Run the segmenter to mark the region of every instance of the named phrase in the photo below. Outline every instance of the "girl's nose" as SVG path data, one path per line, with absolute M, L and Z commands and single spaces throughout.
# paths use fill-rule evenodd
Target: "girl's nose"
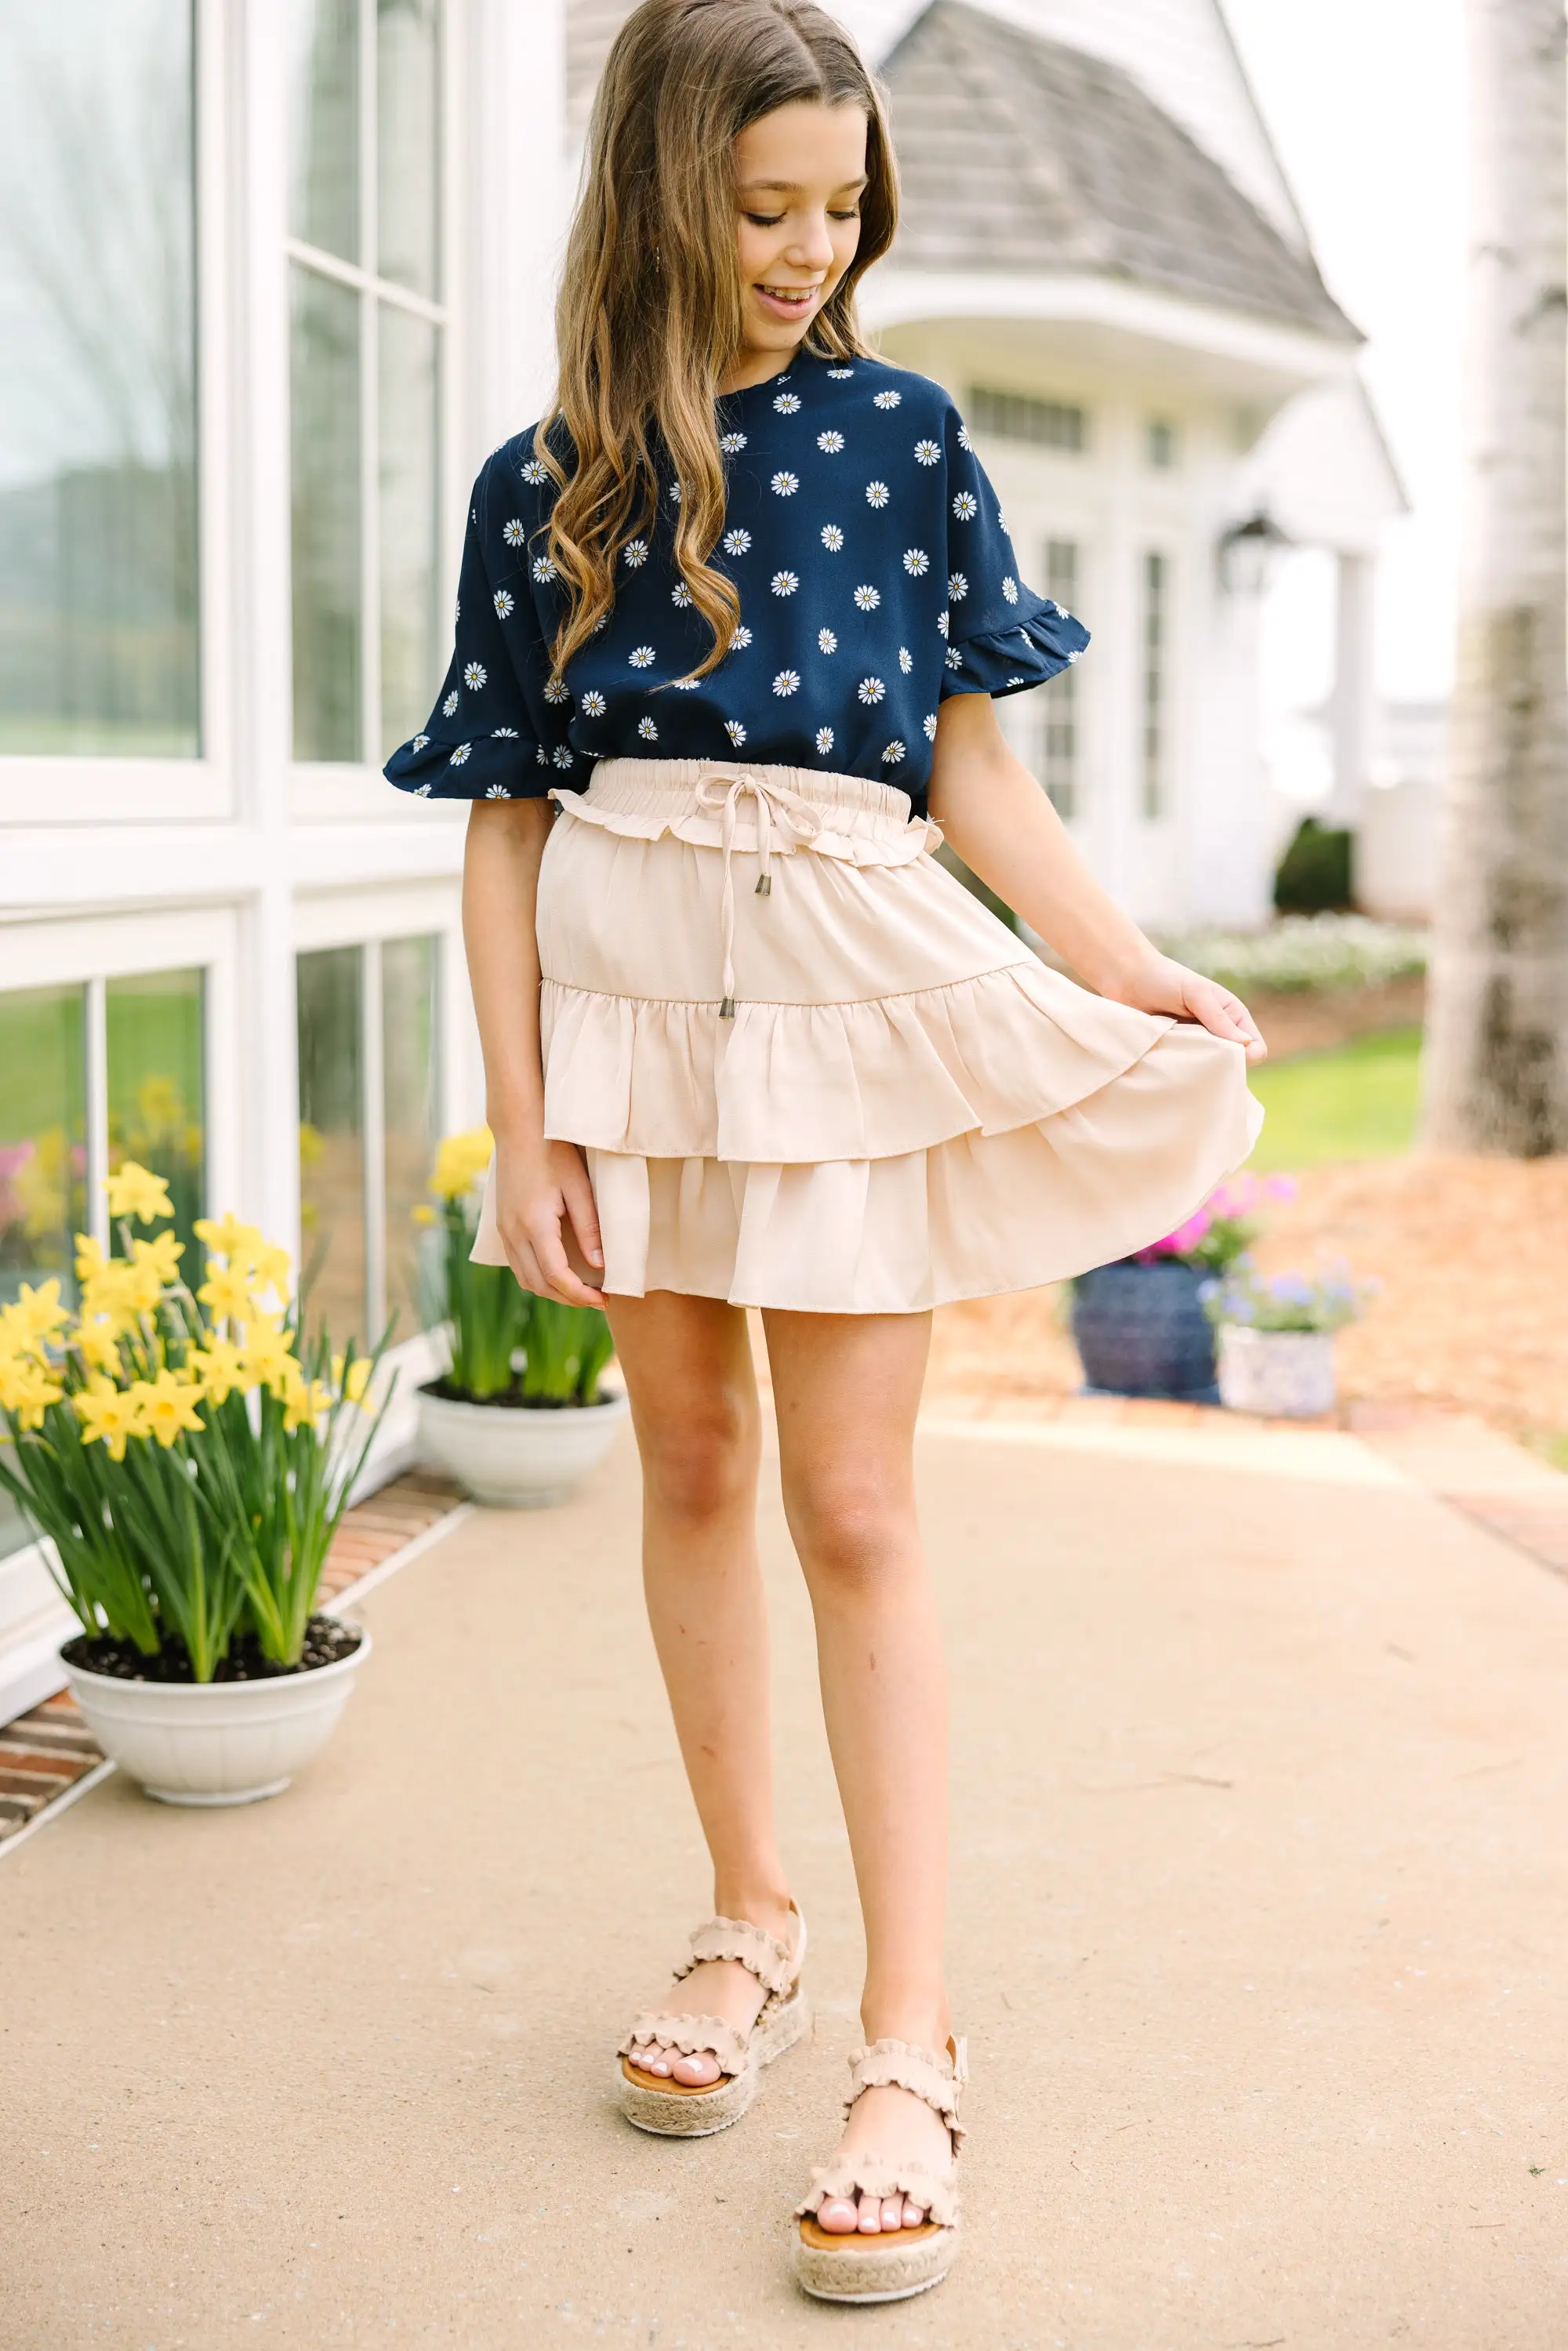
M 787 250 L 786 257 L 792 266 L 819 270 L 831 266 L 833 256 L 833 249 L 827 221 L 824 214 L 804 226 L 797 242 Z

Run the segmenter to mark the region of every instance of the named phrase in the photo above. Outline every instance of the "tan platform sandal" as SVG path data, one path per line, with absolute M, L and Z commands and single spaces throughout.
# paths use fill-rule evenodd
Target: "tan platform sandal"
M 933 2172 L 917 2164 L 893 2165 L 873 2155 L 844 2156 L 813 2170 L 811 2190 L 799 2207 L 794 2257 L 795 2277 L 807 2294 L 822 2301 L 875 2304 L 904 2300 L 942 2282 L 958 2250 L 958 2200 L 953 2171 Z M 947 2124 L 955 2162 L 964 2135 L 957 2116 L 958 2091 L 967 2077 L 967 2043 L 950 2039 L 943 2054 L 889 2038 L 851 2053 L 852 2085 L 846 2113 L 865 2089 L 885 2085 L 900 2086 L 924 2100 Z M 823 2202 L 842 2198 L 853 2202 L 860 2197 L 907 2197 L 927 2214 L 921 2225 L 876 2234 L 827 2231 L 815 2218 Z
M 806 1928 L 797 1909 L 792 1948 L 751 1924 L 717 1917 L 694 1931 L 690 1938 L 691 1957 L 674 1970 L 678 1982 L 703 1961 L 733 1960 L 750 1970 L 768 1994 L 748 2032 L 716 2016 L 646 2011 L 637 2017 L 618 2052 L 616 2084 L 622 2112 L 635 2126 L 658 2135 L 695 2137 L 715 2134 L 740 2119 L 756 2097 L 761 2069 L 797 2042 L 810 2029 L 810 2014 L 800 1980 L 806 1948 Z M 689 2085 L 645 2072 L 635 2064 L 636 2051 L 656 2043 L 686 2053 L 711 2053 L 722 2067 L 719 2080 L 708 2085 Z

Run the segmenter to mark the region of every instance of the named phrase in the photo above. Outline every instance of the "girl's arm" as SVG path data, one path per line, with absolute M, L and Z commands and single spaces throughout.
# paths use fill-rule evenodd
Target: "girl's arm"
M 959 857 L 1099 994 L 1140 1009 L 1196 1021 L 1220 1038 L 1244 1043 L 1249 1062 L 1264 1059 L 1267 1049 L 1244 1003 L 1224 987 L 1163 956 L 1108 896 L 1090 872 L 1043 790 L 1005 743 L 990 697 L 978 693 L 950 695 L 940 704 L 929 811 Z
M 467 961 L 484 1059 L 487 1118 L 496 1144 L 496 1207 L 498 1228 L 514 1271 L 526 1289 L 569 1303 L 597 1306 L 600 1292 L 580 1279 L 569 1261 L 563 1221 L 574 1236 L 583 1260 L 595 1270 L 602 1266 L 600 1232 L 588 1173 L 577 1146 L 543 1137 L 544 1096 L 538 1018 L 539 970 L 536 928 L 537 882 L 553 811 L 547 799 L 474 801 L 470 810 L 464 871 L 463 917 Z

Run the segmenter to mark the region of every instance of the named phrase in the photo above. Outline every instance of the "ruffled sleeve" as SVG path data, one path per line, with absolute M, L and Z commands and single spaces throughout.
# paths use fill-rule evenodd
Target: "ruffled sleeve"
M 1091 639 L 1082 624 L 1052 600 L 1035 592 L 1021 579 L 994 487 L 977 458 L 956 410 L 948 409 L 946 435 L 946 542 L 948 558 L 948 597 L 944 632 L 947 639 L 942 695 L 979 692 L 996 697 L 1036 687 L 1078 661 Z
M 446 799 L 542 797 L 553 780 L 552 755 L 566 735 L 548 700 L 549 659 L 537 603 L 530 589 L 530 544 L 540 521 L 538 491 L 515 456 L 532 438 L 526 436 L 491 456 L 475 483 L 461 565 L 454 651 L 436 704 L 423 729 L 392 754 L 383 772 L 397 788 L 421 797 Z

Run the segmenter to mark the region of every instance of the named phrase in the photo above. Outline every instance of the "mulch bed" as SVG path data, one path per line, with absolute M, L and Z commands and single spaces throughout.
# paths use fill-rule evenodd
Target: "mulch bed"
M 236 1638 L 211 1677 L 214 1684 L 230 1684 L 281 1678 L 322 1668 L 353 1655 L 361 1645 L 362 1634 L 329 1617 L 317 1614 L 308 1620 L 298 1665 L 283 1667 L 265 1655 L 254 1632 Z M 149 1657 L 132 1645 L 104 1636 L 92 1639 L 81 1634 L 64 1644 L 61 1654 L 67 1663 L 82 1670 L 129 1682 L 193 1687 L 196 1680 L 190 1656 L 183 1646 L 167 1647 Z

